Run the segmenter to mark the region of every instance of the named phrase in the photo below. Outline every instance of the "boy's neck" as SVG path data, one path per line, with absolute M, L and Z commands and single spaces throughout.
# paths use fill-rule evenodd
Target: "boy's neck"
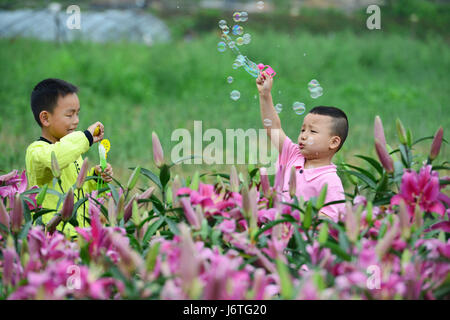
M 42 137 L 46 139 L 52 143 L 54 143 L 60 140 L 56 138 L 52 135 L 44 128 L 43 127 L 41 134 Z
M 326 157 L 328 158 L 309 159 L 309 160 L 305 158 L 304 167 L 305 169 L 309 169 L 316 168 L 329 165 L 331 164 L 331 159 L 333 158 Z

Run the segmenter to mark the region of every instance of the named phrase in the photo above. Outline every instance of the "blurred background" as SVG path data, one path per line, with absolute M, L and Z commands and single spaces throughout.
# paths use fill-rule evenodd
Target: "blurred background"
M 373 140 L 374 116 L 381 115 L 387 139 L 393 148 L 397 147 L 395 119 L 400 118 L 406 127 L 412 130 L 413 140 L 434 135 L 439 126 L 444 127 L 444 138 L 448 139 L 450 92 L 449 72 L 450 68 L 450 3 L 446 1 L 402 0 L 279 0 L 256 1 L 234 0 L 112 0 L 58 1 L 0 0 L 0 175 L 13 169 L 25 169 L 25 148 L 40 136 L 40 129 L 34 120 L 30 106 L 30 93 L 37 82 L 50 77 L 60 78 L 78 85 L 81 108 L 79 129 L 83 130 L 96 121 L 103 121 L 111 147 L 108 157 L 119 180 L 126 181 L 130 172 L 129 168 L 138 165 L 153 170 L 151 135 L 153 130 L 159 135 L 168 160 L 172 149 L 179 141 L 171 141 L 171 133 L 178 128 L 187 128 L 193 136 L 194 120 L 202 121 L 203 129 L 216 128 L 225 133 L 225 129 L 262 129 L 255 79 L 241 68 L 232 67 L 236 55 L 228 47 L 223 53 L 218 48 L 222 32 L 217 23 L 225 19 L 230 27 L 238 23 L 251 38 L 238 49 L 252 61 L 271 65 L 277 73 L 272 93 L 275 104 L 283 104 L 280 116 L 284 130 L 292 140 L 296 141 L 305 114 L 316 105 L 331 105 L 341 108 L 348 115 L 350 130 L 346 143 L 334 159 L 334 163 L 347 162 L 361 165 L 355 154 L 375 155 Z M 371 14 L 365 11 L 370 3 L 380 6 L 381 30 L 369 30 L 365 24 Z M 229 172 L 228 166 L 180 165 L 175 169 L 187 176 L 196 170 Z M 75 4 L 81 9 L 81 29 L 68 29 L 65 23 L 70 16 L 65 9 Z M 314 100 L 308 92 L 308 81 L 318 79 L 324 94 Z M 415 145 L 416 154 L 426 158 L 432 140 L 426 140 Z M 300 116 L 291 109 L 295 101 L 304 102 L 307 111 Z M 235 22 L 232 15 L 236 12 L 248 12 L 248 21 Z M 439 163 L 449 159 L 449 147 L 443 143 Z M 92 164 L 98 162 L 97 148 L 92 148 L 87 154 Z M 232 90 L 240 91 L 240 98 L 236 100 L 229 98 Z

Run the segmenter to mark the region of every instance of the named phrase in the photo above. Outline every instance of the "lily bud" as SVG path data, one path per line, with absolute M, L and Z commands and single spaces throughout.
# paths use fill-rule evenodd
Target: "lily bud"
M 125 201 L 124 194 L 122 194 L 119 199 L 117 206 L 117 219 L 119 220 L 123 218 L 124 214 L 124 203 Z
M 7 244 L 6 248 L 2 250 L 3 252 L 3 274 L 2 279 L 3 284 L 5 287 L 11 285 L 12 285 L 13 273 L 14 265 L 14 261 L 17 255 L 15 251 L 12 238 L 9 236 L 7 240 Z
M 153 152 L 153 156 L 155 164 L 158 168 L 161 168 L 164 164 L 164 155 L 162 147 L 159 139 L 156 133 L 154 132 L 152 132 L 152 140 Z
M 357 240 L 359 233 L 359 218 L 355 212 L 353 212 L 352 206 L 350 202 L 346 201 L 346 210 L 345 221 L 346 233 L 350 241 L 350 242 L 355 243 Z
M 267 169 L 265 167 L 261 167 L 260 170 L 260 177 L 261 187 L 263 192 L 266 197 L 269 195 L 270 189 L 270 185 L 267 173 Z
M 294 165 L 293 167 L 291 167 L 290 177 L 289 184 L 289 193 L 291 198 L 293 198 L 296 194 L 296 173 Z
M 43 202 L 45 200 L 46 192 L 47 194 L 48 184 L 45 184 L 41 189 L 41 190 L 36 198 L 36 202 L 37 206 L 40 206 Z
M 403 125 L 403 124 L 399 118 L 397 118 L 396 121 L 397 134 L 400 142 L 401 144 L 406 145 L 407 143 L 407 138 L 406 131 Z
M 410 224 L 409 222 L 410 218 L 407 209 L 406 205 L 403 199 L 401 199 L 399 205 L 399 215 L 400 225 L 402 237 L 403 238 L 407 240 L 410 236 Z
M 0 224 L 1 224 L 6 227 L 7 230 L 9 230 L 10 226 L 10 218 L 8 213 L 4 205 L 2 200 L 0 198 Z M 3 230 L 4 229 L 0 229 L 0 233 L 4 236 L 6 236 L 8 232 Z
M 51 154 L 51 168 L 53 176 L 59 179 L 61 175 L 61 172 L 59 164 L 57 160 L 56 155 L 54 151 L 52 151 Z
M 132 211 L 133 203 L 135 200 L 136 196 L 134 195 L 126 205 L 124 209 L 124 221 L 125 223 L 130 219 L 132 215 Z
M 110 226 L 114 227 L 116 224 L 117 216 L 117 212 L 115 206 L 114 200 L 112 197 L 109 199 L 108 206 L 108 218 Z
M 439 154 L 443 138 L 443 129 L 441 126 L 437 131 L 434 137 L 431 148 L 429 156 L 429 158 L 431 161 L 435 159 L 438 155 Z
M 374 138 L 379 140 L 380 143 L 384 146 L 386 145 L 386 141 L 384 133 L 383 125 L 380 117 L 378 116 L 375 117 L 374 130 Z
M 178 200 L 177 194 L 178 190 L 182 187 L 180 179 L 178 175 L 176 175 L 173 181 L 172 186 L 172 196 L 173 200 L 172 202 L 174 207 L 178 205 Z
M 141 168 L 140 166 L 139 166 L 135 168 L 128 181 L 127 186 L 127 190 L 130 190 L 134 188 L 138 180 Z
M 230 178 L 230 183 L 231 191 L 234 192 L 238 192 L 239 190 L 239 185 L 240 183 L 236 168 L 233 164 L 231 167 Z
M 76 188 L 79 190 L 82 188 L 87 175 L 88 164 L 88 160 L 87 156 L 84 160 L 77 178 L 76 184 Z
M 383 256 L 387 253 L 396 237 L 398 233 L 399 229 L 398 217 L 394 215 L 394 221 L 389 230 L 385 235 L 382 240 L 378 243 L 375 249 L 376 252 L 380 260 L 381 260 Z
M 23 219 L 23 204 L 19 194 L 17 193 L 16 192 L 14 199 L 14 205 L 11 217 L 11 231 L 14 233 L 18 233 L 20 230 L 22 225 Z
M 393 173 L 394 169 L 393 160 L 387 151 L 386 146 L 386 144 L 382 144 L 378 139 L 375 139 L 375 144 L 376 152 L 380 161 L 382 165 L 388 173 Z
M 74 206 L 74 194 L 72 186 L 67 193 L 66 198 L 65 198 L 61 212 L 61 216 L 62 220 L 66 222 L 69 221 L 72 216 L 72 214 Z
M 62 220 L 61 216 L 59 215 L 55 215 L 49 222 L 46 227 L 48 232 L 51 234 L 56 230 L 56 228 Z
M 195 229 L 199 230 L 201 227 L 200 221 L 198 219 L 197 215 L 191 205 L 190 200 L 188 197 L 182 197 L 180 200 L 181 203 L 187 220 Z

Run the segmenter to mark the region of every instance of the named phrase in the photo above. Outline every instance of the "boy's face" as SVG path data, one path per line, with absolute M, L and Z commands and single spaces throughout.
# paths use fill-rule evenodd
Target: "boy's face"
M 302 155 L 307 159 L 313 159 L 325 157 L 330 155 L 330 153 L 334 153 L 340 143 L 340 137 L 332 135 L 331 130 L 333 124 L 330 116 L 315 114 L 307 114 L 304 119 L 300 134 L 298 138 L 298 142 Z
M 58 97 L 57 104 L 54 109 L 52 113 L 45 111 L 41 112 L 41 122 L 48 131 L 57 141 L 66 135 L 76 130 L 79 122 L 79 117 L 80 107 L 79 100 L 77 94 L 73 93 L 74 94 L 68 94 L 64 97 L 60 96 Z

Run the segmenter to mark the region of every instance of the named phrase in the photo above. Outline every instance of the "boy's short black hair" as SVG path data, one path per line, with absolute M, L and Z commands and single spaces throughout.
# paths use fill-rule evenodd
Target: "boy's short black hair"
M 346 139 L 348 134 L 348 120 L 346 115 L 343 111 L 338 108 L 331 106 L 316 106 L 309 111 L 309 113 L 316 114 L 325 115 L 329 116 L 333 118 L 333 124 L 331 128 L 331 134 L 341 137 L 341 142 L 336 151 L 336 152 L 340 150 Z
M 38 124 L 42 127 L 39 116 L 42 111 L 47 111 L 52 113 L 57 103 L 59 96 L 65 97 L 68 94 L 78 93 L 78 88 L 74 85 L 63 80 L 50 78 L 42 81 L 37 84 L 34 88 L 31 94 L 31 108 L 35 119 Z

